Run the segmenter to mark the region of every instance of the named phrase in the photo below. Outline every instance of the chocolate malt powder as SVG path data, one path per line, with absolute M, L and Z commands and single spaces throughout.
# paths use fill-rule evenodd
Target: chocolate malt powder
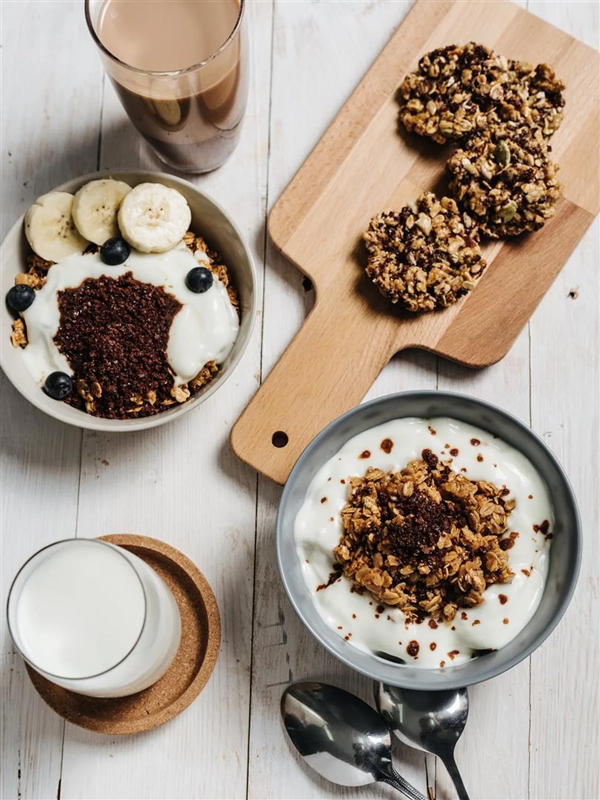
M 155 414 L 172 402 L 173 376 L 169 367 L 166 354 L 172 321 L 181 308 L 179 301 L 162 287 L 140 282 L 129 273 L 117 278 L 103 277 L 86 280 L 76 288 L 64 290 L 58 294 L 60 324 L 54 342 L 73 368 L 75 389 L 65 402 L 101 417 L 113 419 L 126 419 L 139 414 L 145 416 Z

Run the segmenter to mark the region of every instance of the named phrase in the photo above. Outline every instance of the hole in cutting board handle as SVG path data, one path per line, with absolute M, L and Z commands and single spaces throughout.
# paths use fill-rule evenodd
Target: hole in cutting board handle
M 281 431 L 276 431 L 272 436 L 272 443 L 275 447 L 279 448 L 283 448 L 288 444 L 289 440 L 288 436 L 285 432 Z

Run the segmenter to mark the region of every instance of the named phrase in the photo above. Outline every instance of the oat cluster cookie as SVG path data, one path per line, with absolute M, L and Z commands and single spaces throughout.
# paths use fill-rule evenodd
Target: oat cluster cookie
M 486 127 L 486 112 L 494 101 L 499 101 L 503 95 L 503 86 L 508 80 L 506 60 L 496 56 L 488 48 L 472 42 L 462 46 L 452 45 L 429 52 L 420 59 L 417 71 L 407 75 L 400 87 L 398 94 L 400 108 L 399 119 L 407 130 L 428 137 L 441 144 L 449 140 L 461 139 L 475 130 Z
M 480 44 L 471 42 L 462 46 L 453 45 L 435 50 L 422 57 L 416 71 L 406 76 L 398 91 L 399 119 L 406 129 L 442 144 L 449 140 L 461 140 L 475 132 L 489 129 L 506 120 L 538 125 L 547 138 L 561 125 L 562 117 L 564 83 L 557 79 L 551 67 L 545 64 L 534 66 L 526 62 L 506 59 Z
M 450 157 L 447 166 L 453 177 L 450 187 L 454 196 L 479 227 L 483 233 L 493 238 L 517 235 L 524 232 L 538 230 L 555 212 L 555 204 L 561 193 L 561 187 L 556 177 L 558 168 L 549 157 L 549 149 L 541 129 L 535 126 L 516 123 L 505 123 L 474 134 Z
M 421 458 L 410 462 L 401 472 L 395 473 L 369 468 L 365 476 L 349 478 L 349 499 L 341 514 L 344 531 L 340 542 L 333 553 L 345 576 L 352 581 L 356 591 L 369 591 L 377 602 L 397 607 L 411 620 L 421 620 L 428 615 L 436 620 L 453 620 L 459 608 L 469 608 L 481 604 L 486 586 L 511 581 L 513 573 L 508 564 L 508 553 L 519 533 L 508 531 L 508 519 L 516 503 L 509 496 L 509 490 L 484 481 L 471 481 L 464 474 L 454 472 L 429 450 L 424 450 Z
M 394 303 L 401 302 L 409 311 L 427 311 L 448 306 L 470 290 L 486 265 L 478 248 L 479 232 L 495 239 L 540 229 L 553 214 L 562 189 L 556 177 L 558 167 L 550 160 L 548 139 L 558 128 L 563 120 L 564 86 L 548 64 L 533 64 L 505 58 L 482 45 L 472 42 L 462 45 L 451 45 L 428 52 L 420 59 L 417 70 L 407 75 L 398 90 L 399 116 L 404 128 L 443 144 L 452 139 L 457 147 L 446 165 L 453 177 L 449 188 L 458 205 L 448 198 L 436 199 L 430 192 L 422 196 L 413 207 L 374 216 L 364 237 L 369 255 L 367 272 L 380 291 Z
M 391 211 L 380 214 L 373 218 L 363 237 L 368 253 L 367 273 L 383 295 L 395 303 L 401 303 L 409 312 L 429 311 L 449 306 L 472 289 L 486 266 L 478 245 L 478 234 L 469 217 L 461 213 L 454 199 L 444 197 L 439 200 L 432 192 L 426 192 L 412 206 L 406 206 L 399 212 Z

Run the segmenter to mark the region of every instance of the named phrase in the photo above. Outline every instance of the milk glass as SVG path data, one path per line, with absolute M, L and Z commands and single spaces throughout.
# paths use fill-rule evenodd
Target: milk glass
M 166 671 L 172 662 L 180 643 L 181 623 L 178 606 L 171 592 L 159 575 L 146 563 L 128 550 L 97 539 L 70 539 L 57 542 L 37 552 L 20 569 L 10 589 L 7 609 L 9 630 L 18 652 L 38 672 L 53 683 L 75 692 L 96 697 L 121 697 L 141 691 L 156 682 Z

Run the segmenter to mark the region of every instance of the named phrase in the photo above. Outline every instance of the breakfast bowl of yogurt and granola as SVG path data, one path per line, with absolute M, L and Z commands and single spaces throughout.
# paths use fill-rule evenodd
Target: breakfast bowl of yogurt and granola
M 0 253 L 2 290 L 5 300 L 1 316 L 1 368 L 22 395 L 39 408 L 64 422 L 96 430 L 132 430 L 152 427 L 171 420 L 207 399 L 234 370 L 247 344 L 255 315 L 255 278 L 252 257 L 236 224 L 218 204 L 185 180 L 155 172 L 115 170 L 81 177 L 39 197 L 6 236 Z
M 566 609 L 576 583 L 580 557 L 580 521 L 575 497 L 561 466 L 540 438 L 516 418 L 485 402 L 458 394 L 422 391 L 387 396 L 355 408 L 328 426 L 305 450 L 290 475 L 282 496 L 277 525 L 277 546 L 280 571 L 287 594 L 305 625 L 327 649 L 349 666 L 377 680 L 411 689 L 440 689 L 469 685 L 498 675 L 528 656 L 549 635 Z

